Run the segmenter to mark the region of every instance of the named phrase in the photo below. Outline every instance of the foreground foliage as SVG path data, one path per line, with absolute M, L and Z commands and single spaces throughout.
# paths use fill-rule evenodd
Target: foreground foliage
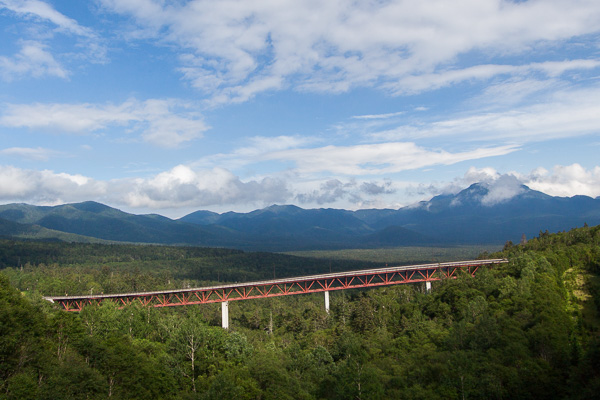
M 519 247 L 508 242 L 503 252 L 492 256 L 507 256 L 511 263 L 491 270 L 481 270 L 474 279 L 468 276 L 435 284 L 430 294 L 417 285 L 332 293 L 332 313 L 324 312 L 322 295 L 311 295 L 230 303 L 231 330 L 221 330 L 219 305 L 167 309 L 149 309 L 131 306 L 120 310 L 110 301 L 75 314 L 58 311 L 38 295 L 42 272 L 56 280 L 63 290 L 77 284 L 77 268 L 85 272 L 87 267 L 75 263 L 38 265 L 33 258 L 27 268 L 9 268 L 0 277 L 0 398 L 15 399 L 313 399 L 374 399 L 395 398 L 418 399 L 582 399 L 593 398 L 600 389 L 600 347 L 598 317 L 600 306 L 600 227 L 587 227 L 552 235 L 544 233 Z M 126 274 L 134 275 L 129 268 L 120 269 L 104 260 L 111 269 L 104 274 L 127 283 Z M 15 288 L 37 279 L 38 288 L 23 295 Z M 167 277 L 180 286 L 186 266 L 185 262 L 175 275 Z M 170 271 L 140 270 L 152 278 Z

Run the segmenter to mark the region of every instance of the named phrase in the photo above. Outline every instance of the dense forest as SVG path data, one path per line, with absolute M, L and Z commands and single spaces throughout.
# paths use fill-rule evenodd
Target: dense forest
M 518 246 L 508 242 L 502 252 L 481 256 L 508 257 L 510 263 L 470 275 L 435 283 L 429 294 L 419 285 L 403 285 L 368 290 L 340 291 L 331 294 L 331 313 L 325 313 L 322 295 L 305 295 L 230 303 L 231 330 L 220 329 L 219 304 L 162 309 L 132 306 L 121 309 L 111 302 L 85 308 L 80 314 L 63 312 L 41 298 L 42 294 L 91 293 L 183 287 L 218 281 L 231 281 L 369 267 L 365 262 L 306 259 L 284 255 L 199 248 L 0 241 L 0 398 L 13 399 L 368 399 L 591 399 L 600 391 L 600 225 L 554 234 L 544 233 Z
M 214 248 L 116 244 L 107 245 L 98 244 L 0 240 L 0 268 L 20 291 L 32 291 L 48 295 L 116 293 L 139 291 L 160 290 L 194 287 L 221 282 L 241 282 L 356 269 L 374 268 L 385 264 L 378 262 L 308 258 L 289 255 Z

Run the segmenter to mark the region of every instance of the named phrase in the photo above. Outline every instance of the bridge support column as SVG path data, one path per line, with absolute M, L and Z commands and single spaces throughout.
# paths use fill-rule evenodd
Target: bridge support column
M 325 309 L 328 314 L 330 310 L 329 297 L 329 291 L 326 291 L 324 292 L 325 296 Z
M 221 303 L 222 309 L 222 328 L 224 329 L 228 329 L 229 327 L 229 320 L 228 305 L 228 301 L 226 301 Z
M 431 291 L 431 282 L 429 281 L 424 282 L 426 283 L 426 291 L 429 292 Z

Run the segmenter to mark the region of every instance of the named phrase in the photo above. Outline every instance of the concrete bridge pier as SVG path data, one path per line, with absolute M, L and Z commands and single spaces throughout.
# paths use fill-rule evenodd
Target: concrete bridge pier
M 224 329 L 228 329 L 229 325 L 229 320 L 228 305 L 228 301 L 226 301 L 221 303 L 222 309 L 222 328 Z
M 426 291 L 429 292 L 431 291 L 431 282 L 429 281 L 424 282 L 426 283 Z
M 328 314 L 330 310 L 329 297 L 329 291 L 326 291 L 324 292 L 325 296 L 325 309 Z

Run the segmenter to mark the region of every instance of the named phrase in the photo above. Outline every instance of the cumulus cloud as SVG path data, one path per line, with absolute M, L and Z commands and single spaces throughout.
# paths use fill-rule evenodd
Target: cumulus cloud
M 524 183 L 531 188 L 555 196 L 570 197 L 574 195 L 584 195 L 592 197 L 596 197 L 600 196 L 600 165 L 590 169 L 587 169 L 576 163 L 568 166 L 557 165 L 550 171 L 543 168 L 538 168 L 528 174 L 520 177 Z
M 428 194 L 435 195 L 442 193 L 456 193 L 475 183 L 481 183 L 488 189 L 488 193 L 481 198 L 482 205 L 493 205 L 510 199 L 524 192 L 525 186 L 552 196 L 571 197 L 577 195 L 583 195 L 595 198 L 600 196 L 600 166 L 587 169 L 576 163 L 568 166 L 557 165 L 550 171 L 542 167 L 537 168 L 529 173 L 523 174 L 514 171 L 503 174 L 490 167 L 480 168 L 471 167 L 462 177 L 454 179 L 452 182 L 427 185 L 412 185 L 407 188 L 408 194 L 423 196 Z
M 501 175 L 495 180 L 488 184 L 488 193 L 482 197 L 481 202 L 483 205 L 490 206 L 509 200 L 525 191 L 522 183 L 513 175 Z
M 84 176 L 62 173 L 58 173 L 48 170 L 39 171 L 22 169 L 10 166 L 0 166 L 0 199 L 4 201 L 26 201 L 41 204 L 58 204 L 66 202 L 81 201 L 102 197 L 107 193 L 107 182 L 100 182 Z
M 342 183 L 339 179 L 331 179 L 322 183 L 319 188 L 306 193 L 300 193 L 296 195 L 296 199 L 301 203 L 305 204 L 310 203 L 315 203 L 320 205 L 333 203 L 345 197 L 351 193 L 351 189 L 355 187 L 355 182 Z
M 360 187 L 361 191 L 366 194 L 370 195 L 393 194 L 397 190 L 392 187 L 392 181 L 387 180 L 382 183 L 372 182 L 363 182 Z
M 490 191 L 489 196 L 490 201 L 508 199 L 522 192 L 522 185 L 547 194 L 553 196 L 571 197 L 577 195 L 584 195 L 592 197 L 600 197 L 600 165 L 589 169 L 585 168 L 578 163 L 566 166 L 556 165 L 549 171 L 542 167 L 537 168 L 528 173 L 509 172 L 502 175 L 493 168 L 488 167 L 479 169 L 472 167 L 461 177 L 448 184 L 437 189 L 438 192 L 455 193 L 472 184 L 481 182 L 487 185 Z
M 480 196 L 479 200 L 485 205 L 493 205 L 510 199 L 523 191 L 521 178 L 517 177 L 516 173 L 501 174 L 493 168 L 489 167 L 480 168 L 470 167 L 463 176 L 455 178 L 450 182 L 434 182 L 427 184 L 407 184 L 404 191 L 406 196 L 417 199 L 417 201 L 428 200 L 433 196 L 451 194 L 456 194 L 461 191 L 476 183 L 481 184 L 488 190 L 487 194 Z M 418 202 L 411 206 L 421 206 Z
M 523 192 L 523 185 L 552 196 L 571 197 L 577 195 L 584 195 L 592 197 L 600 197 L 600 166 L 591 169 L 587 169 L 576 163 L 568 166 L 556 165 L 551 172 L 543 168 L 537 168 L 528 174 L 521 174 L 514 172 L 506 174 L 499 174 L 492 169 L 479 170 L 473 169 L 464 177 L 470 181 L 479 172 L 481 181 L 485 182 L 489 190 L 487 195 L 482 198 L 482 204 L 490 205 L 507 200 Z
M 595 60 L 568 60 L 560 65 L 545 64 L 497 65 L 485 62 L 496 57 L 525 54 L 533 45 L 561 46 L 568 38 L 586 43 L 599 31 L 600 5 L 586 0 L 518 2 L 490 0 L 455 0 L 451 6 L 444 0 L 421 1 L 417 0 L 376 2 L 342 0 L 325 2 L 286 0 L 281 1 L 205 0 L 182 2 L 164 2 L 156 0 L 101 0 L 107 10 L 130 17 L 142 37 L 153 37 L 175 44 L 179 49 L 182 74 L 192 85 L 212 95 L 219 101 L 245 101 L 257 93 L 291 86 L 296 89 L 323 92 L 341 92 L 362 86 L 375 86 L 398 94 L 439 88 L 449 84 L 474 79 L 488 79 L 497 75 L 520 75 L 532 73 L 559 74 L 567 69 L 594 68 L 598 65 Z
M 196 206 L 198 207 L 218 205 L 251 203 L 263 205 L 278 202 L 283 202 L 291 197 L 284 180 L 272 178 L 265 178 L 259 181 L 253 180 L 243 182 L 229 171 L 221 168 L 196 171 L 187 166 L 179 165 L 171 170 L 161 173 L 150 179 L 136 179 L 125 197 L 125 202 L 132 207 L 163 208 Z
M 306 207 L 327 205 L 331 207 L 354 209 L 369 207 L 385 208 L 396 208 L 402 205 L 398 191 L 403 188 L 420 198 L 429 193 L 435 195 L 445 192 L 462 190 L 473 183 L 483 183 L 489 191 L 479 199 L 483 205 L 489 206 L 506 201 L 523 192 L 523 184 L 551 195 L 560 196 L 589 195 L 593 197 L 600 196 L 600 167 L 589 169 L 574 164 L 569 166 L 557 166 L 550 172 L 541 168 L 523 176 L 513 172 L 502 175 L 491 168 L 471 168 L 461 177 L 448 184 L 417 186 L 397 181 L 387 180 L 328 179 L 307 181 L 293 181 L 279 177 L 266 177 L 259 179 L 242 180 L 230 171 L 222 168 L 194 169 L 183 164 L 152 176 L 101 181 L 82 175 L 55 172 L 50 170 L 37 171 L 8 166 L 0 166 L 0 200 L 6 202 L 25 202 L 44 205 L 53 205 L 93 199 L 114 206 L 137 210 L 157 210 L 162 213 L 180 210 L 214 209 L 218 208 L 223 210 L 259 208 L 272 204 L 283 204 L 296 201 Z
M 101 181 L 80 175 L 54 172 L 49 170 L 38 171 L 23 169 L 11 166 L 0 166 L 0 201 L 22 201 L 48 205 L 82 201 L 93 199 L 111 204 L 135 208 L 162 210 L 188 208 L 197 208 L 213 206 L 254 204 L 258 207 L 289 200 L 292 196 L 285 181 L 275 178 L 266 178 L 259 180 L 242 181 L 229 171 L 219 168 L 208 170 L 194 170 L 182 164 L 169 170 L 148 178 L 120 179 Z
M 391 180 L 375 181 L 359 181 L 355 179 L 342 180 L 338 179 L 328 179 L 320 181 L 313 181 L 306 184 L 295 186 L 296 193 L 295 198 L 299 203 L 309 207 L 326 205 L 343 208 L 357 209 L 367 207 L 389 207 L 398 203 L 391 196 L 398 192 Z
M 489 206 L 509 200 L 519 194 L 524 192 L 522 179 L 513 172 L 505 174 L 501 174 L 493 168 L 489 167 L 480 168 L 470 167 L 462 177 L 454 179 L 452 182 L 446 184 L 429 186 L 429 190 L 436 194 L 441 193 L 449 193 L 454 194 L 476 183 L 481 184 L 487 189 L 487 193 L 481 196 L 480 200 L 483 205 Z
M 201 137 L 208 128 L 199 114 L 190 110 L 191 105 L 180 101 L 152 99 L 141 101 L 131 99 L 121 104 L 94 104 L 84 103 L 74 104 L 54 103 L 44 104 L 40 103 L 32 104 L 7 104 L 4 111 L 0 116 L 0 125 L 8 127 L 24 128 L 81 134 L 85 134 L 97 131 L 121 128 L 138 132 L 144 141 L 162 147 L 175 147 L 187 142 Z
M 159 210 L 165 212 L 180 210 L 215 209 L 237 209 L 260 208 L 273 204 L 284 204 L 294 201 L 307 206 L 321 206 L 326 205 L 358 209 L 362 206 L 391 206 L 386 196 L 391 196 L 397 191 L 392 180 L 364 181 L 332 179 L 316 180 L 310 182 L 292 181 L 278 177 L 266 177 L 259 179 L 242 180 L 230 171 L 222 168 L 194 169 L 185 165 L 178 165 L 171 169 L 148 177 L 107 180 L 103 181 L 76 174 L 60 173 L 48 170 L 39 171 L 23 169 L 11 166 L 0 166 L 0 200 L 7 202 L 23 202 L 46 205 L 53 205 L 93 199 L 114 206 L 137 210 Z

